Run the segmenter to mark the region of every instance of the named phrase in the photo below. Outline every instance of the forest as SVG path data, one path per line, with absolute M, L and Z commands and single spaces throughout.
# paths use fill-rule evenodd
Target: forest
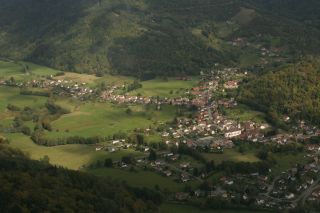
M 318 16 L 312 8 L 317 8 L 318 2 L 309 0 L 307 5 L 299 3 L 305 10 L 289 7 L 289 1 L 281 1 L 282 4 L 270 0 L 268 4 L 263 1 L 239 0 L 235 1 L 209 0 L 202 1 L 200 6 L 196 0 L 170 1 L 141 0 L 127 1 L 104 0 L 96 1 L 83 0 L 79 1 L 71 0 L 57 2 L 52 0 L 45 1 L 25 0 L 0 0 L 0 57 L 27 60 L 66 71 L 73 71 L 81 73 L 95 73 L 100 75 L 105 73 L 131 75 L 144 79 L 148 79 L 165 75 L 171 76 L 192 75 L 197 75 L 200 71 L 212 69 L 216 63 L 230 66 L 238 63 L 241 57 L 237 53 L 245 50 L 232 48 L 228 43 L 239 36 L 269 44 L 276 40 L 279 47 L 287 49 L 291 56 L 318 52 L 320 32 L 318 26 Z M 253 11 L 252 15 L 246 11 Z
M 105 178 L 100 178 L 83 173 L 53 166 L 48 163 L 48 159 L 44 157 L 41 161 L 35 161 L 31 160 L 20 151 L 9 148 L 5 146 L 0 146 L 0 208 L 2 213 L 11 212 L 42 212 L 46 211 L 53 212 L 141 212 L 156 212 L 162 200 L 161 194 L 152 190 L 143 188 L 139 189 L 130 187 L 123 183 L 118 181 Z
M 271 120 L 276 121 L 281 120 L 281 116 L 286 115 L 290 116 L 295 120 L 307 120 L 316 124 L 320 124 L 320 114 L 319 110 L 320 104 L 320 80 L 319 76 L 320 68 L 320 64 L 318 59 L 307 59 L 300 63 L 291 65 L 289 65 L 281 69 L 258 76 L 254 76 L 246 80 L 239 94 L 239 98 L 241 101 L 267 113 Z

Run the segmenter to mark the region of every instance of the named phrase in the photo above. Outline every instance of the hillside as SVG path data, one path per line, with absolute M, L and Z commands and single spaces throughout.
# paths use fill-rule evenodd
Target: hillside
M 248 0 L 244 1 L 232 0 L 204 0 L 200 2 L 196 0 L 165 0 L 161 1 L 153 0 L 135 0 L 131 1 L 123 0 L 66 0 L 57 2 L 53 0 L 42 1 L 30 0 L 0 0 L 0 56 L 8 58 L 23 59 L 63 70 L 90 73 L 106 73 L 132 75 L 145 79 L 161 75 L 199 74 L 201 70 L 211 69 L 217 63 L 228 65 L 233 65 L 239 62 L 245 50 L 228 45 L 228 42 L 240 36 L 269 45 L 275 45 L 287 49 L 288 54 L 294 55 L 298 44 L 304 50 L 303 54 L 309 54 L 319 51 L 315 47 L 320 43 L 317 39 L 320 34 L 316 27 L 306 27 L 302 24 L 303 20 L 292 19 L 291 13 L 285 6 L 279 11 L 273 13 L 280 14 L 283 9 L 287 15 L 282 16 L 267 12 L 270 5 L 261 3 L 253 3 Z M 314 8 L 315 3 L 308 4 L 305 8 Z
M 268 112 L 273 120 L 280 120 L 282 115 L 288 115 L 296 120 L 300 119 L 304 120 L 305 119 L 314 123 L 320 124 L 320 113 L 319 115 L 320 99 L 319 95 L 320 87 L 319 80 L 320 66 L 319 60 L 314 59 L 312 60 L 306 60 L 298 64 L 288 66 L 279 70 L 249 79 L 243 86 L 240 95 L 240 100 L 263 111 Z
M 157 207 L 154 201 L 158 203 L 162 198 L 157 194 L 145 189 L 138 189 L 130 188 L 121 183 L 105 179 L 101 179 L 85 174 L 51 166 L 45 162 L 45 158 L 42 162 L 36 161 L 31 161 L 19 151 L 0 146 L 0 181 L 1 179 L 0 194 L 1 199 L 0 204 L 1 212 L 42 212 L 46 211 L 53 212 L 146 212 L 157 212 Z

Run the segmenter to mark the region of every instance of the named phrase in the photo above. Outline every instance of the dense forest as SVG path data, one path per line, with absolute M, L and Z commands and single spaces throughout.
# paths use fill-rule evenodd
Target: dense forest
M 158 205 L 162 202 L 162 197 L 159 193 L 146 189 L 131 188 L 123 183 L 108 179 L 102 179 L 86 174 L 52 166 L 48 164 L 48 159 L 44 158 L 40 161 L 33 161 L 28 159 L 24 154 L 19 151 L 0 146 L 0 208 L 2 213 L 11 212 L 106 212 L 158 212 Z
M 27 60 L 63 70 L 90 73 L 107 73 L 131 75 L 144 79 L 162 75 L 198 74 L 202 70 L 211 69 L 215 63 L 233 65 L 238 62 L 240 56 L 235 49 L 228 46 L 227 42 L 239 36 L 271 43 L 275 40 L 279 41 L 277 45 L 289 49 L 290 54 L 300 53 L 313 53 L 318 51 L 320 33 L 318 26 L 319 15 L 314 12 L 318 5 L 317 1 L 299 2 L 295 0 L 277 1 L 227 0 L 167 0 L 80 0 L 48 1 L 26 0 L 0 0 L 0 56 L 3 57 Z M 293 1 L 305 9 L 301 10 L 292 6 Z
M 267 73 L 259 76 L 255 76 L 247 80 L 244 84 L 239 95 L 239 99 L 243 102 L 268 113 L 272 120 L 279 120 L 281 115 L 288 115 L 297 120 L 305 119 L 314 123 L 320 124 L 320 114 L 319 110 L 320 106 L 320 62 L 316 59 L 309 59 L 297 64 L 291 65 L 276 71 Z

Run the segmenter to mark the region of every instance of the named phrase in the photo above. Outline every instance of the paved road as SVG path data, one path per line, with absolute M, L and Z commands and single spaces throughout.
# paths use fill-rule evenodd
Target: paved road
M 317 181 L 316 181 L 306 190 L 296 199 L 295 198 L 294 202 L 299 202 L 300 200 L 303 207 L 305 204 L 306 199 L 310 196 L 315 189 L 320 188 L 319 184 L 320 182 L 320 178 L 318 178 Z

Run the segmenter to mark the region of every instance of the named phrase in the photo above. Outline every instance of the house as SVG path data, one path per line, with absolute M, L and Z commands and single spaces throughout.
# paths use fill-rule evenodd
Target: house
M 184 183 L 190 181 L 190 176 L 187 174 L 181 174 L 181 181 Z
M 205 195 L 205 191 L 199 189 L 195 191 L 194 190 L 194 195 L 197 197 L 204 197 Z
M 168 176 L 166 177 L 172 176 L 172 171 L 168 170 L 167 170 L 163 172 L 165 176 Z
M 231 81 L 229 81 L 224 84 L 224 88 L 227 89 L 237 89 L 239 86 L 238 82 L 239 84 L 239 82 L 235 80 Z
M 226 137 L 224 138 L 233 138 L 241 135 L 242 131 L 241 129 L 235 128 L 234 129 L 230 129 L 227 131 L 226 131 L 224 136 Z
M 210 136 L 202 138 L 201 138 L 194 142 L 196 146 L 203 148 L 206 148 L 210 146 L 214 139 L 214 137 Z
M 97 151 L 100 151 L 104 148 L 102 146 L 98 146 L 94 149 Z
M 181 163 L 180 166 L 182 169 L 185 169 L 189 167 L 190 165 L 190 163 Z
M 112 144 L 114 145 L 120 143 L 120 140 L 116 140 L 112 141 Z
M 115 147 L 108 147 L 108 151 L 111 152 L 116 152 L 117 150 L 117 148 Z

